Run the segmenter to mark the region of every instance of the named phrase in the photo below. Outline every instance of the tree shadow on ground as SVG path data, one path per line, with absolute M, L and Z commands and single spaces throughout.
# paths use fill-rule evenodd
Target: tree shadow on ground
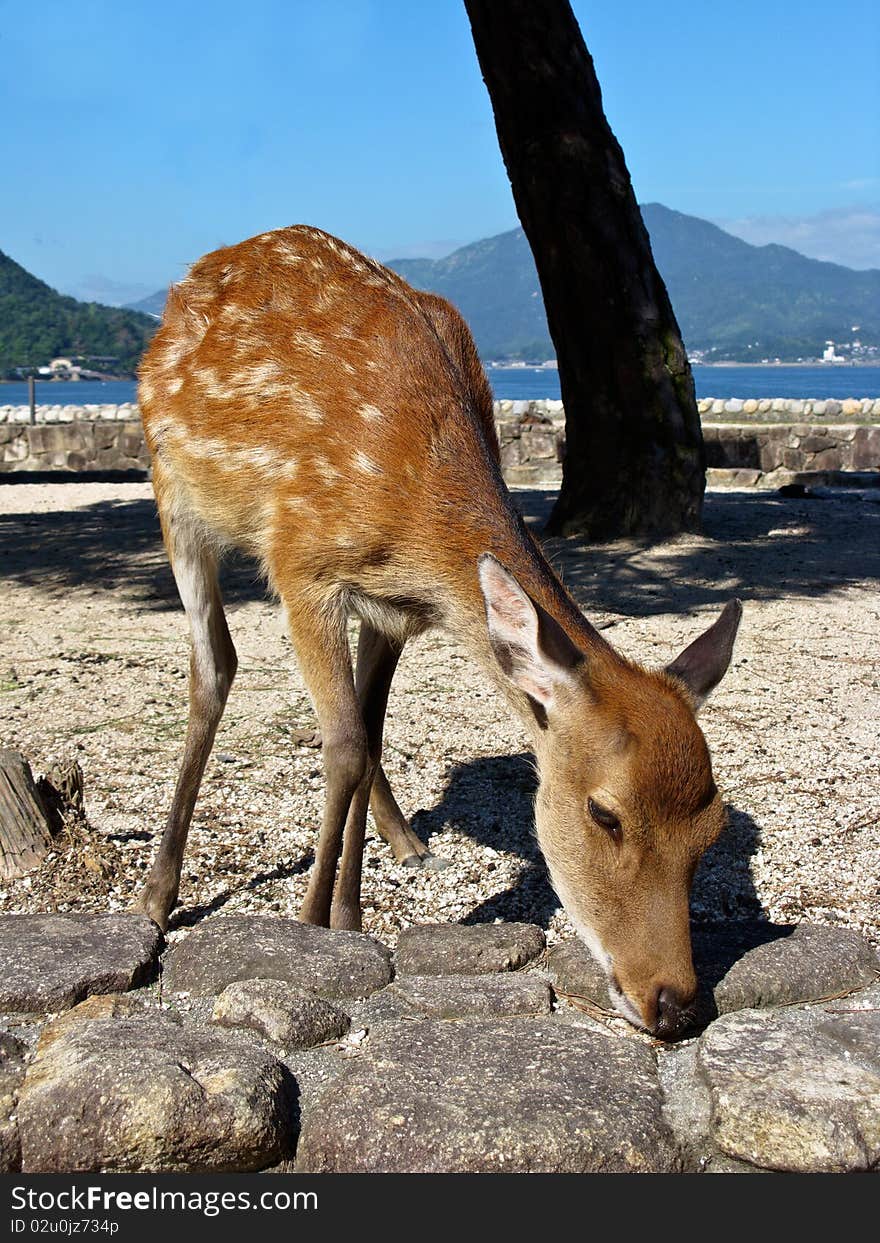
M 844 491 L 808 499 L 790 499 L 762 491 L 707 493 L 701 534 L 684 534 L 659 545 L 642 540 L 617 541 L 601 545 L 586 544 L 576 538 L 545 540 L 545 552 L 575 598 L 588 614 L 598 611 L 629 616 L 681 613 L 706 606 L 721 606 L 732 596 L 749 599 L 821 596 L 849 584 L 880 579 L 880 488 L 875 495 Z M 554 493 L 526 489 L 513 495 L 528 525 L 540 532 L 552 507 Z
M 761 492 L 710 493 L 706 498 L 703 535 L 686 535 L 656 546 L 636 540 L 587 546 L 575 539 L 547 541 L 548 555 L 579 603 L 590 613 L 601 612 L 631 616 L 679 612 L 722 603 L 734 594 L 747 599 L 821 595 L 850 583 L 880 578 L 880 489 L 877 497 L 835 495 L 834 499 L 792 500 Z M 63 511 L 0 513 L 0 579 L 39 587 L 48 594 L 65 594 L 78 587 L 127 594 L 139 607 L 161 610 L 178 607 L 177 594 L 163 548 L 153 499 L 113 499 Z M 225 597 L 233 605 L 264 597 L 266 590 L 255 562 L 236 555 L 225 565 L 222 578 Z M 529 525 L 539 531 L 548 515 L 556 494 L 539 490 L 516 491 L 515 499 Z M 16 481 L 0 474 L 0 489 Z M 78 484 L 67 482 L 74 505 Z
M 433 809 L 419 811 L 412 821 L 415 832 L 428 841 L 450 823 L 482 845 L 517 854 L 524 864 L 516 884 L 489 895 L 460 921 L 465 924 L 491 923 L 497 920 L 532 922 L 546 929 L 560 904 L 552 886 L 534 831 L 533 803 L 537 782 L 532 755 L 525 754 L 486 757 L 453 766 L 440 803 Z M 691 917 L 695 964 L 704 989 L 711 989 L 749 949 L 789 934 L 793 926 L 771 923 L 762 907 L 754 887 L 749 863 L 760 846 L 760 828 L 748 814 L 730 805 L 727 826 L 718 841 L 705 853 L 695 877 L 691 898 Z M 492 871 L 485 873 L 486 891 L 492 888 Z
M 181 608 L 179 598 L 164 548 L 155 504 L 151 499 L 113 499 L 63 511 L 15 513 L 0 513 L 0 579 L 39 588 L 49 596 L 62 596 L 77 588 L 127 595 L 137 607 L 159 611 Z M 235 552 L 225 559 L 220 576 L 226 603 L 238 604 L 267 597 L 267 589 L 256 561 Z M 4 486 L 4 476 L 0 475 L 0 487 Z

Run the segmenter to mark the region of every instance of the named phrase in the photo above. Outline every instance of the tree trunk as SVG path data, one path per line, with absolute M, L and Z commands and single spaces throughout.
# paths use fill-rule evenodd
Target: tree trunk
M 621 149 L 606 120 L 593 63 L 567 0 L 465 0 L 480 65 L 493 107 L 497 132 L 520 220 L 533 251 L 558 362 L 566 420 L 567 449 L 561 492 L 548 524 L 549 532 L 607 539 L 625 535 L 656 536 L 699 528 L 705 479 L 705 458 L 692 376 L 667 291 L 657 271 Z
M 19 877 L 37 866 L 52 844 L 52 834 L 48 817 L 27 761 L 18 753 L 4 748 L 0 753 L 0 879 L 6 880 Z

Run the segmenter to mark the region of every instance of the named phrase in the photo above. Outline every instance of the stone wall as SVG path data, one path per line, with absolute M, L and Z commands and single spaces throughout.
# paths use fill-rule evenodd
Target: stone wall
M 705 422 L 715 418 L 755 418 L 759 420 L 802 419 L 807 417 L 857 419 L 880 419 L 880 398 L 866 398 L 828 399 L 767 398 L 761 399 L 741 399 L 703 398 L 698 401 L 698 409 Z
M 789 482 L 847 482 L 847 478 L 880 471 L 880 399 L 815 400 L 775 399 L 704 399 L 700 400 L 710 482 L 773 488 Z M 136 405 L 112 406 L 39 406 L 32 426 L 26 406 L 0 406 L 0 471 L 100 471 L 147 470 L 149 460 Z M 564 413 L 561 401 L 497 401 L 495 411 L 504 474 L 509 484 L 526 486 L 559 484 L 565 449 Z
M 856 475 L 861 483 L 865 473 L 880 473 L 880 399 L 817 402 L 776 399 L 722 402 L 704 398 L 701 403 L 709 483 L 774 488 L 793 482 L 846 483 Z M 558 484 L 565 451 L 564 413 L 561 402 L 496 402 L 496 424 L 501 445 L 502 466 L 507 483 L 525 485 Z M 811 422 L 792 421 L 807 412 Z M 862 420 L 858 422 L 839 422 L 840 417 Z M 720 417 L 728 420 L 737 415 L 737 421 L 713 421 Z
M 740 485 L 774 487 L 793 481 L 792 476 L 820 476 L 854 472 L 876 472 L 880 467 L 880 425 L 793 423 L 759 424 L 707 424 L 702 426 L 709 470 L 736 471 L 736 478 L 730 481 Z
M 78 472 L 89 471 L 146 471 L 150 466 L 150 457 L 139 418 L 116 421 L 102 421 L 83 419 L 68 422 L 28 424 L 0 422 L 0 472 L 20 471 L 37 472 L 61 470 Z

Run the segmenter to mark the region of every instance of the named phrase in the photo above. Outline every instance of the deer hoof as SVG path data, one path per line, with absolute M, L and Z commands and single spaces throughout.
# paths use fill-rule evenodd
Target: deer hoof
M 162 900 L 148 884 L 142 891 L 131 909 L 136 913 L 143 914 L 152 920 L 160 929 L 163 933 L 167 932 L 171 908 L 173 904 Z

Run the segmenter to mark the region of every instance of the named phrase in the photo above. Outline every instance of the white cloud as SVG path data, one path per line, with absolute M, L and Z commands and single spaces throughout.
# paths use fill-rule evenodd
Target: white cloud
M 836 263 L 857 269 L 880 268 L 880 205 L 873 204 L 829 210 L 808 216 L 759 216 L 715 220 L 716 225 L 754 245 L 773 243 L 783 244 L 809 257 Z

